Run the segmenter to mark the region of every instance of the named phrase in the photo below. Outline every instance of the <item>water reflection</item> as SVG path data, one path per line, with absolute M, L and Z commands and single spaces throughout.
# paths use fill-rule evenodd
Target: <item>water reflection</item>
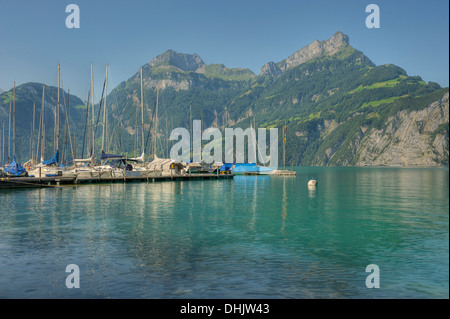
M 314 198 L 316 196 L 316 192 L 317 186 L 313 185 L 307 185 L 308 191 L 308 195 L 310 198 Z
M 287 215 L 287 197 L 286 184 L 286 180 L 287 179 L 283 178 L 283 188 L 282 204 L 281 214 L 282 218 L 282 224 L 281 231 L 284 232 Z
M 255 176 L 237 176 L 232 180 L 220 181 L 214 180 L 153 183 L 86 185 L 68 188 L 0 192 L 0 237 L 0 297 L 34 297 L 201 298 L 288 298 L 397 297 L 448 296 L 448 224 L 448 170 L 410 169 L 299 168 L 295 178 Z M 368 263 L 375 263 L 385 270 L 383 277 L 384 289 L 368 295 L 364 283 Z M 78 264 L 82 273 L 82 290 L 69 291 L 63 286 L 65 266 L 70 263 Z M 319 181 L 320 189 L 309 189 L 306 182 L 313 178 Z

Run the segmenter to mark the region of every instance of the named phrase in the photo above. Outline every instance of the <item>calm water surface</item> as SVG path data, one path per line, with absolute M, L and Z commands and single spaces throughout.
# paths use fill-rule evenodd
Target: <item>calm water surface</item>
M 93 185 L 32 190 L 0 190 L 0 298 L 284 298 L 449 298 L 449 170 L 429 168 L 297 168 L 297 177 L 236 176 L 234 180 Z M 80 271 L 80 289 L 68 289 L 65 285 L 67 264 L 78 264 Z M 380 268 L 380 289 L 366 289 L 366 267 L 374 263 Z M 314 177 L 320 183 L 315 190 L 308 189 L 307 182 Z

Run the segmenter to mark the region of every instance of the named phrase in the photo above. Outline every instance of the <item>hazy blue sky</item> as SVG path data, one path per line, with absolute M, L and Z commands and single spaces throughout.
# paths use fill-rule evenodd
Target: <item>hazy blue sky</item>
M 99 100 L 106 67 L 109 63 L 110 72 L 108 91 L 137 72 L 139 68 L 156 56 L 169 49 L 184 53 L 198 53 L 206 63 L 222 63 L 228 67 L 246 67 L 258 74 L 262 66 L 269 61 L 279 61 L 315 40 L 326 40 L 337 31 L 341 31 L 349 36 L 351 45 L 365 54 L 376 64 L 392 63 L 404 68 L 409 75 L 420 75 L 426 81 L 434 81 L 444 86 L 449 85 L 449 0 L 414 1 L 408 0 L 383 1 L 379 0 L 312 1 L 292 0 L 184 0 L 133 1 L 41 0 L 24 1 L 0 0 L 0 88 L 8 91 L 16 80 L 16 85 L 31 81 L 57 86 L 57 62 L 61 63 L 63 87 L 81 98 L 86 100 L 90 81 L 90 63 L 94 64 L 95 100 Z M 380 7 L 381 29 L 367 29 L 365 23 L 367 15 L 365 8 L 372 2 Z M 68 29 L 65 24 L 66 16 L 65 7 L 71 3 L 77 4 L 80 9 L 80 29 Z

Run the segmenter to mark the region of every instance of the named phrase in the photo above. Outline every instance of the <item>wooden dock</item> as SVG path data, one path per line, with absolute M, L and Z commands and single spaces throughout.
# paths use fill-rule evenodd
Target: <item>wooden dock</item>
M 285 170 L 276 170 L 275 172 L 274 170 L 274 175 L 279 176 L 296 176 L 296 172 L 295 171 Z
M 74 186 L 82 184 L 103 183 L 118 183 L 141 182 L 179 181 L 201 180 L 212 179 L 216 179 L 220 180 L 234 178 L 232 174 L 227 175 L 223 174 L 187 174 L 185 175 L 163 176 L 116 177 L 96 178 L 83 178 L 59 176 L 51 177 L 6 177 L 0 178 L 0 189 L 25 188 L 43 188 L 47 187 Z

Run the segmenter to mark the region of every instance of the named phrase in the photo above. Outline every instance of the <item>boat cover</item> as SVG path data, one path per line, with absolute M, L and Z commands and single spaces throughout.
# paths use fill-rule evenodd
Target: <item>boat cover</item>
M 220 168 L 220 171 L 230 171 L 233 165 L 232 163 L 227 163 L 223 164 Z
M 273 170 L 271 169 L 266 167 L 258 166 L 254 163 L 243 163 L 239 164 L 235 164 L 234 169 L 233 167 L 232 171 L 234 174 L 239 173 L 243 174 L 244 173 L 253 173 L 268 172 Z
M 26 170 L 21 164 L 16 162 L 16 159 L 14 155 L 13 160 L 4 170 L 6 172 L 10 175 L 15 176 L 19 176 L 25 173 L 26 171 Z
M 107 154 L 103 151 L 102 150 L 101 156 L 101 160 L 110 159 L 119 159 L 124 157 L 123 155 Z
M 49 160 L 43 161 L 42 164 L 45 165 L 50 165 L 55 164 L 59 162 L 59 151 L 56 151 L 56 152 L 53 157 Z

